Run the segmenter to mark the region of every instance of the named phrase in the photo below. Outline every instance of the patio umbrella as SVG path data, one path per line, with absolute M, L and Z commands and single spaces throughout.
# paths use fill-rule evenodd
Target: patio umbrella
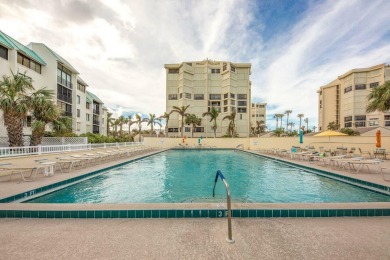
M 346 136 L 348 135 L 340 132 L 330 130 L 326 130 L 326 131 L 319 133 L 313 136 L 318 137 L 323 137 L 327 136 L 329 137 L 329 141 L 330 141 L 330 137 L 333 136 Z
M 377 148 L 381 148 L 381 134 L 380 130 L 377 130 L 376 135 L 376 146 Z

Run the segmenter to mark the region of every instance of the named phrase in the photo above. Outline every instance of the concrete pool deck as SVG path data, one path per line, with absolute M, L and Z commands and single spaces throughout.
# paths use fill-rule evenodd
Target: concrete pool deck
M 390 235 L 390 217 L 349 217 L 343 218 L 232 218 L 234 244 L 227 243 L 227 219 L 207 218 L 165 219 L 72 219 L 0 218 L 0 259 L 18 259 L 22 258 L 37 259 L 181 259 L 390 259 L 389 239 Z M 0 177 L 0 198 L 33 189 L 126 161 L 126 159 L 103 164 L 67 173 L 60 173 L 50 177 L 38 176 L 34 182 L 21 182 L 19 175 L 9 182 L 7 177 Z M 176 204 L 148 204 L 58 205 L 15 203 L 0 204 L 0 209 L 39 209 L 68 208 L 97 209 L 148 208 L 152 207 L 171 208 Z M 381 175 L 376 173 L 369 174 L 364 170 L 358 174 L 326 168 L 303 161 L 293 161 L 298 164 L 306 165 L 388 186 L 390 182 L 384 182 Z M 292 204 L 264 204 L 234 203 L 232 207 L 279 208 L 285 206 L 290 208 Z M 176 207 L 185 208 L 201 207 L 206 208 L 225 207 L 224 203 L 194 204 L 177 204 Z M 359 203 L 359 207 L 368 208 L 384 207 L 390 209 L 390 203 Z M 32 163 L 38 157 L 22 158 L 23 159 L 2 160 L 2 163 L 11 161 L 16 164 Z M 356 207 L 356 203 L 333 203 L 332 207 L 351 208 Z M 325 203 L 293 205 L 302 208 L 323 207 Z M 390 168 L 390 161 L 386 160 L 382 166 Z M 46 155 L 41 157 L 50 158 Z

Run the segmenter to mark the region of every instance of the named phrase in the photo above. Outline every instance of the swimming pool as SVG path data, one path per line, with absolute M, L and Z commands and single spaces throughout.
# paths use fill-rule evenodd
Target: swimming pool
M 212 191 L 216 170 L 222 170 L 230 186 L 233 201 L 242 202 L 271 203 L 361 202 L 390 202 L 390 196 L 377 193 L 352 185 L 318 175 L 303 169 L 243 152 L 235 152 L 231 150 L 169 150 L 107 171 L 100 175 L 29 201 L 29 203 L 170 203 L 193 202 L 208 202 L 212 200 Z M 223 185 L 220 181 L 217 185 L 216 194 L 220 199 L 225 198 L 225 190 Z

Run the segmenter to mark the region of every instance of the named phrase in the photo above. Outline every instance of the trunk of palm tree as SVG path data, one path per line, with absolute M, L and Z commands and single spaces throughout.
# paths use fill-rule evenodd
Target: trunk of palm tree
M 23 119 L 19 118 L 17 114 L 15 113 L 4 113 L 4 123 L 6 126 L 8 136 L 9 140 L 9 146 L 12 147 L 24 146 L 23 137 Z
M 168 135 L 168 121 L 170 120 L 166 119 L 165 133 L 165 136 L 167 139 Z
M 42 142 L 42 137 L 44 136 L 45 128 L 46 127 L 40 127 L 42 128 L 37 128 L 32 131 L 31 139 L 30 142 L 30 146 L 36 146 L 41 144 Z
M 183 138 L 184 128 L 184 117 L 182 114 L 181 127 L 181 138 Z
M 151 132 L 150 136 L 152 137 L 153 136 L 153 132 L 154 128 L 153 127 L 153 122 L 151 125 Z
M 141 131 L 142 127 L 140 125 L 139 130 L 139 142 L 141 142 Z

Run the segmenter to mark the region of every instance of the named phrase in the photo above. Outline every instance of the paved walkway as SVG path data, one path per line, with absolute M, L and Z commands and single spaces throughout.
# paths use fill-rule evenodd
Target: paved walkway
M 389 245 L 390 231 L 390 218 L 384 217 L 374 218 L 340 218 L 310 219 L 233 219 L 233 238 L 237 241 L 233 244 L 226 243 L 227 231 L 226 219 L 130 219 L 83 220 L 61 219 L 0 219 L 0 259 L 140 259 L 326 259 L 390 259 L 390 249 Z

